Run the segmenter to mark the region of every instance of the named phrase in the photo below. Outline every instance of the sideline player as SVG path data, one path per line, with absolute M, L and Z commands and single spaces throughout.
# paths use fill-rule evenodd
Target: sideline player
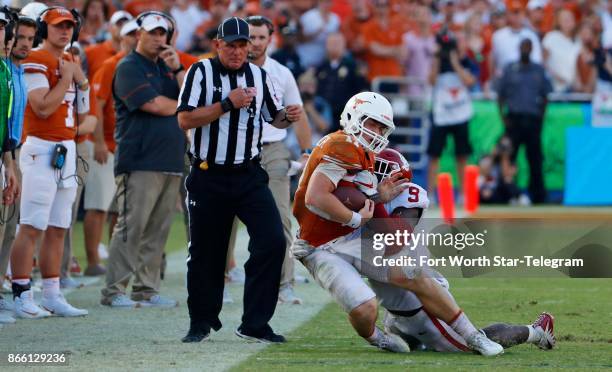
M 321 286 L 329 291 L 349 315 L 350 322 L 359 335 L 378 348 L 398 352 L 408 352 L 409 348 L 399 337 L 385 333 L 376 327 L 377 305 L 375 293 L 360 279 L 362 275 L 402 287 L 415 293 L 426 309 L 439 318 L 446 320 L 456 332 L 464 336 L 471 349 L 487 356 L 502 354 L 504 348 L 490 340 L 477 330 L 449 295 L 436 281 L 417 271 L 407 272 L 396 270 L 383 273 L 369 270 L 361 258 L 361 246 L 358 229 L 374 216 L 374 202 L 386 203 L 392 200 L 406 188 L 400 174 L 395 174 L 378 184 L 374 171 L 374 155 L 387 147 L 389 134 L 394 130 L 392 107 L 382 95 L 371 92 L 363 92 L 352 97 L 347 103 L 340 119 L 342 130 L 326 136 L 318 143 L 309 159 L 295 195 L 294 214 L 301 226 L 293 246 L 294 255 L 301 261 Z M 343 205 L 332 193 L 340 182 L 357 187 L 370 197 L 359 212 L 353 212 Z
M 401 336 L 413 350 L 428 350 L 449 352 L 470 351 L 464 338 L 459 335 L 446 323 L 428 313 L 414 294 L 399 287 L 369 279 L 371 286 L 378 298 L 380 305 L 386 309 L 383 323 L 386 332 Z M 498 323 L 486 327 L 481 330 L 489 338 L 506 348 L 525 343 L 536 344 L 540 349 L 547 350 L 552 349 L 555 344 L 553 315 L 542 313 L 534 323 L 529 325 L 517 325 Z M 429 203 L 427 192 L 417 184 L 409 183 L 407 188 L 389 203 L 384 204 L 385 211 L 392 217 L 401 218 L 402 222 L 414 229 Z M 407 181 L 411 181 L 412 175 L 408 162 L 400 153 L 392 149 L 386 149 L 376 156 L 375 171 L 379 182 L 399 171 Z M 448 290 L 450 285 L 444 277 L 436 277 L 442 286 Z
M 79 21 L 71 11 L 62 7 L 50 7 L 39 16 L 42 29 L 38 30 L 43 40 L 41 48 L 32 52 L 23 64 L 28 88 L 28 102 L 25 115 L 24 135 L 25 139 L 20 155 L 20 167 L 23 175 L 22 186 L 20 226 L 12 251 L 11 259 L 13 295 L 15 299 L 15 314 L 21 318 L 39 318 L 53 315 L 64 316 L 82 316 L 88 314 L 87 310 L 77 309 L 67 302 L 60 291 L 59 279 L 65 232 L 71 223 L 71 212 L 77 189 L 76 168 L 76 148 L 75 144 L 76 128 L 89 112 L 89 83 L 79 64 L 74 62 L 69 54 L 64 52 L 66 46 L 79 36 L 75 29 Z M 35 303 L 30 285 L 34 248 L 37 240 L 44 234 L 40 256 L 40 267 L 43 279 L 43 286 L 41 307 Z

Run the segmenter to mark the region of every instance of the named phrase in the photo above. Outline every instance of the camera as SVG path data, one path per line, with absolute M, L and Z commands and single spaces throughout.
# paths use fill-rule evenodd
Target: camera
M 457 49 L 457 40 L 454 34 L 445 26 L 441 31 L 436 34 L 436 42 L 439 47 L 439 58 L 442 60 L 450 60 L 450 54 L 452 51 Z

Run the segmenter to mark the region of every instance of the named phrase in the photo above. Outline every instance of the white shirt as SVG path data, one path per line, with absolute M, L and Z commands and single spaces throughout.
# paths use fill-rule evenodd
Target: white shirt
M 437 126 L 457 125 L 469 121 L 473 115 L 473 110 L 470 95 L 467 88 L 462 82 L 457 73 L 453 72 L 446 72 L 438 75 L 437 79 L 432 91 L 432 104 L 433 124 Z
M 302 101 L 298 87 L 294 77 L 289 69 L 267 55 L 265 61 L 262 66 L 263 70 L 267 73 L 273 85 L 273 91 L 269 92 L 285 107 L 289 105 L 302 105 Z M 287 130 L 277 128 L 266 122 L 263 129 L 262 142 L 275 142 L 284 140 L 287 135 Z
M 338 16 L 334 13 L 330 13 L 327 23 L 324 21 L 318 8 L 314 8 L 304 13 L 300 18 L 300 22 L 304 36 L 308 36 L 318 34 L 316 38 L 310 41 L 299 44 L 296 49 L 302 64 L 305 68 L 316 67 L 324 61 L 326 54 L 325 46 L 328 35 L 338 31 L 340 27 L 340 21 Z M 319 33 L 321 29 L 323 31 Z
M 542 42 L 543 48 L 547 51 L 548 55 L 546 63 L 546 68 L 553 74 L 552 83 L 555 92 L 564 92 L 571 88 L 575 79 L 576 71 L 576 62 L 582 44 L 578 40 L 573 40 L 567 37 L 561 31 L 555 30 L 546 34 Z M 553 77 L 561 77 L 565 82 L 563 83 Z
M 176 39 L 176 47 L 178 50 L 185 51 L 190 47 L 194 33 L 198 26 L 202 23 L 210 19 L 210 15 L 208 12 L 200 10 L 195 4 L 191 4 L 185 11 L 176 6 L 172 8 L 170 12 L 172 16 L 176 21 L 178 35 Z
M 492 52 L 496 68 L 495 76 L 500 77 L 504 69 L 508 64 L 519 61 L 520 57 L 520 52 L 519 47 L 522 40 L 528 37 L 532 42 L 532 50 L 530 58 L 532 62 L 538 63 L 542 64 L 542 54 L 540 42 L 537 35 L 531 30 L 527 28 L 523 28 L 518 31 L 514 30 L 509 27 L 505 27 L 498 30 L 493 34 L 492 41 Z

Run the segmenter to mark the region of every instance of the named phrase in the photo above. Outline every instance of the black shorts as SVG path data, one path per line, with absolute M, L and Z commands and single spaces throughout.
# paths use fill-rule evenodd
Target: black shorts
M 432 125 L 427 151 L 427 154 L 431 157 L 440 158 L 446 144 L 446 139 L 448 134 L 452 134 L 455 146 L 455 156 L 468 156 L 473 152 L 469 142 L 468 127 L 468 122 L 464 122 L 464 123 L 453 125 L 440 126 Z

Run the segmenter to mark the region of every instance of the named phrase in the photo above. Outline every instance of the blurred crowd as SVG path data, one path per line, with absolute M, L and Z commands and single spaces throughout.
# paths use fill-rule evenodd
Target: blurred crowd
M 470 59 L 470 69 L 479 82 L 470 89 L 474 91 L 489 91 L 508 63 L 518 59 L 518 44 L 523 37 L 533 40 L 533 61 L 543 63 L 550 78 L 555 92 L 593 93 L 598 70 L 605 58 L 605 50 L 612 42 L 612 5 L 599 0 L 415 0 L 216 0 L 68 0 L 64 1 L 44 1 L 49 5 L 61 5 L 82 10 L 84 23 L 79 42 L 84 45 L 102 42 L 109 38 L 109 17 L 115 10 L 123 9 L 135 15 L 145 10 L 160 10 L 170 14 L 178 21 L 177 49 L 197 56 L 214 54 L 211 41 L 221 20 L 232 15 L 243 17 L 258 14 L 271 19 L 276 27 L 271 52 L 297 76 L 311 68 L 319 70 L 317 77 L 328 76 L 326 62 L 333 57 L 349 61 L 344 76 L 354 72 L 367 78 L 367 83 L 380 76 L 409 76 L 426 81 L 436 47 L 435 36 L 442 29 L 452 30 L 460 56 Z M 326 87 L 322 83 L 317 90 L 325 98 Z M 345 103 L 348 94 L 332 100 Z M 28 1 L 13 1 L 12 5 L 19 6 Z M 334 102 L 330 102 L 335 115 Z

